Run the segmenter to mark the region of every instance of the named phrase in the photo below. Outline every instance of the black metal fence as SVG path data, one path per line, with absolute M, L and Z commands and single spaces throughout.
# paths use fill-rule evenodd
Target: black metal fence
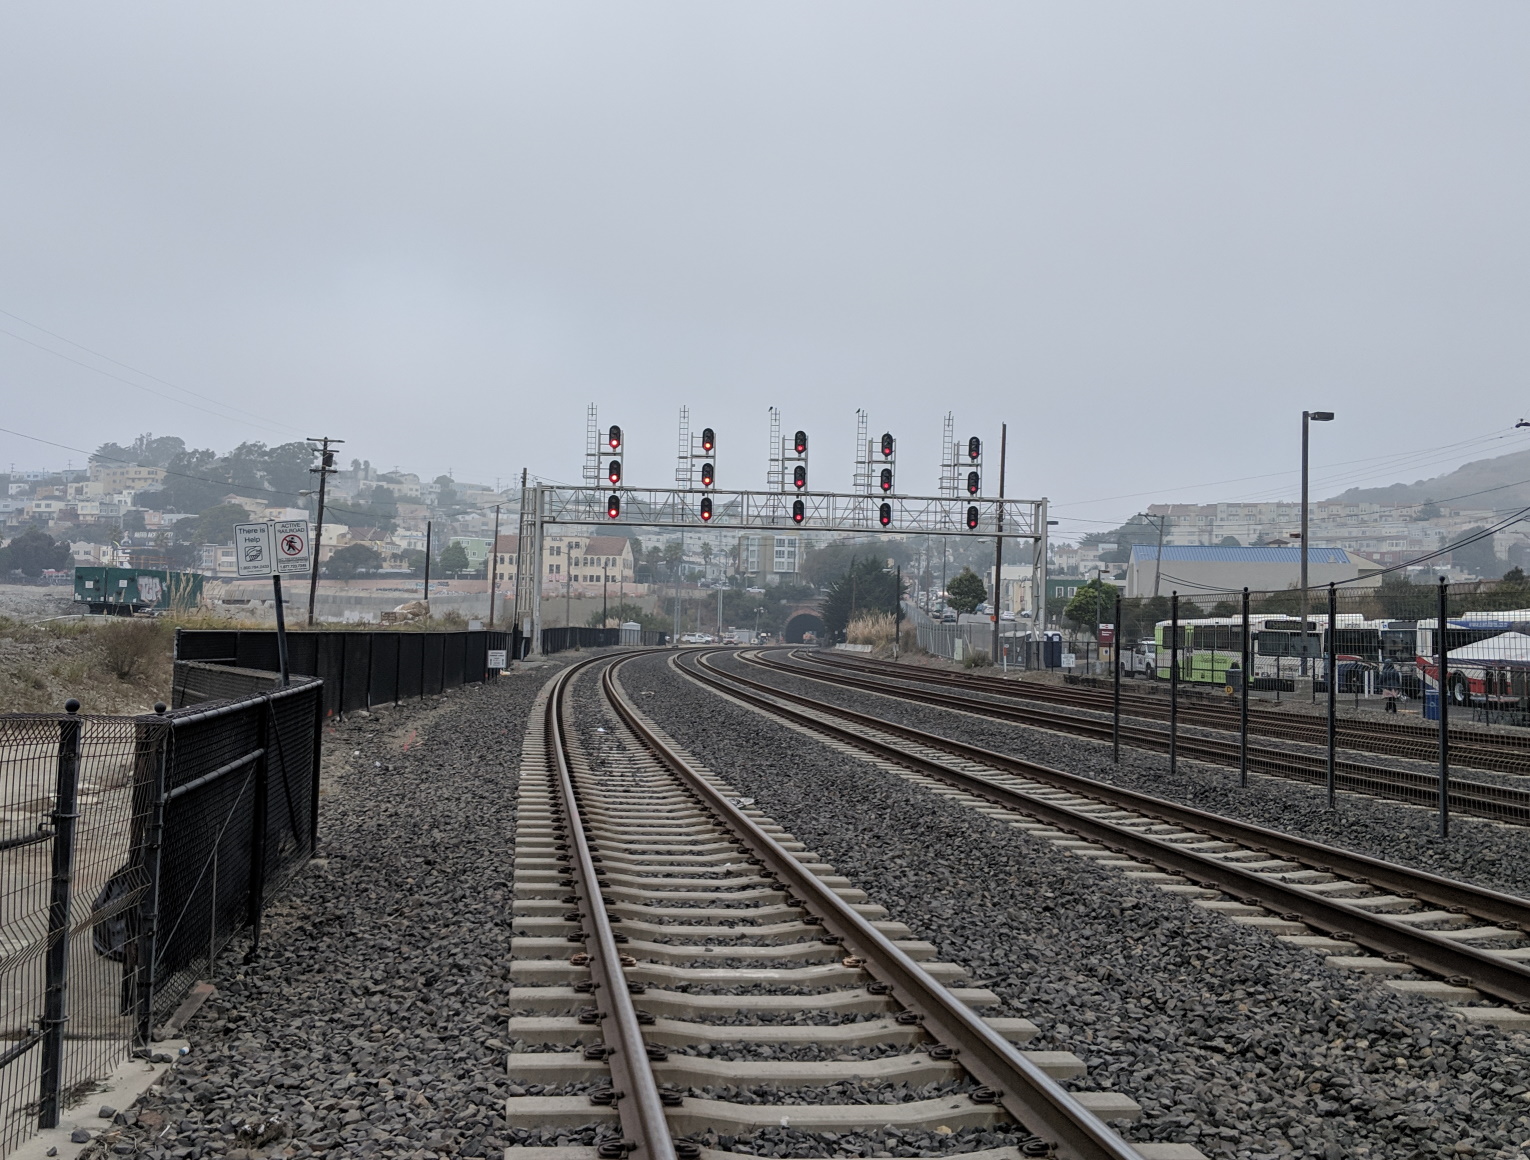
M 491 679 L 498 670 L 489 668 L 489 652 L 504 649 L 509 660 L 521 655 L 523 644 L 519 628 L 512 632 L 491 630 L 451 632 L 367 631 L 289 632 L 289 671 L 322 679 L 325 716 L 431 695 Z M 177 630 L 175 658 L 272 672 L 278 669 L 276 632 L 267 630 Z
M 222 670 L 201 690 L 193 676 L 177 680 L 177 709 L 135 717 L 86 716 L 71 701 L 63 714 L 0 715 L 0 868 L 4 881 L 0 910 L 0 1151 L 9 1150 L 34 1128 L 55 1126 L 63 1108 L 80 1099 L 132 1049 L 148 1049 L 154 1034 L 196 980 L 211 977 L 217 956 L 239 932 L 250 930 L 256 950 L 263 906 L 312 855 L 316 833 L 321 684 L 300 676 L 289 689 L 275 688 L 270 674 Z
M 1530 582 L 1512 572 L 1502 582 L 1411 584 L 1390 575 L 1370 584 L 1272 592 L 1197 592 L 1121 602 L 1114 610 L 1122 653 L 1097 684 L 1112 691 L 1093 703 L 1112 711 L 1114 735 L 1123 743 L 1168 751 L 1172 763 L 1185 759 L 1235 766 L 1243 783 L 1252 772 L 1322 784 L 1330 807 L 1344 790 L 1432 806 L 1444 834 L 1454 811 L 1530 825 L 1530 790 L 1495 779 L 1492 774 L 1530 774 Z
M 549 627 L 541 629 L 541 644 L 543 655 L 582 648 L 616 647 L 626 644 L 663 647 L 668 643 L 669 633 L 653 630 L 643 630 L 640 634 L 633 630 L 576 626 Z

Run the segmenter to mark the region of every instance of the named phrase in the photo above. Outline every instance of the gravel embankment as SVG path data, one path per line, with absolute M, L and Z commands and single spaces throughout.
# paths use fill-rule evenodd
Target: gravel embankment
M 1143 1121 L 1123 1129 L 1131 1139 L 1188 1141 L 1218 1158 L 1519 1156 L 1530 1135 L 1525 1038 L 1461 1025 L 1437 1003 L 1405 999 L 1355 974 L 1328 970 L 1321 958 L 1197 909 L 1180 899 L 1057 851 L 1050 845 L 863 762 L 845 757 L 721 698 L 703 702 L 701 689 L 654 657 L 626 668 L 624 681 L 658 723 L 923 937 L 1003 998 L 1005 1012 L 1030 1018 L 1043 1029 L 1033 1047 L 1073 1050 L 1089 1063 L 1082 1087 L 1119 1089 L 1143 1104 Z M 958 719 L 962 737 L 1077 769 L 1100 760 L 1089 746 L 1031 731 Z M 952 715 L 910 706 L 899 717 L 927 727 Z M 1161 761 L 1146 755 L 1122 772 L 1147 783 Z M 1187 770 L 1182 782 L 1188 793 L 1212 796 L 1221 774 L 1202 784 Z M 1255 805 L 1279 792 L 1262 783 Z
M 446 698 L 352 718 L 326 733 L 326 768 L 333 768 L 321 813 L 320 847 L 328 865 L 303 874 L 267 915 L 261 960 L 246 968 L 232 950 L 219 962 L 218 994 L 190 1026 L 191 1053 L 162 1086 L 130 1113 L 136 1122 L 91 1146 L 93 1155 L 132 1154 L 157 1160 L 215 1156 L 238 1160 L 256 1156 L 497 1157 L 506 1143 L 503 990 L 509 968 L 511 849 L 520 743 L 530 706 L 550 668 L 508 675 L 495 685 L 452 691 Z
M 1439 839 L 1435 811 L 1342 792 L 1337 810 L 1326 809 L 1323 787 L 1254 774 L 1247 789 L 1237 786 L 1237 770 L 1180 760 L 1178 772 L 1171 775 L 1167 756 L 1123 747 L 1121 764 L 1111 762 L 1109 746 L 1045 730 L 982 718 L 745 665 L 736 670 L 751 679 L 957 740 L 1220 814 L 1507 892 L 1530 896 L 1530 827 L 1502 825 L 1483 819 L 1452 816 L 1450 837 Z M 721 663 L 725 670 L 741 663 L 731 655 Z

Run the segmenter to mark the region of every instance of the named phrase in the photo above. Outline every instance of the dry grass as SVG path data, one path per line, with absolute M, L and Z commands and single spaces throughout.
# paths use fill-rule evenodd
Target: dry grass
M 94 633 L 96 647 L 102 664 L 120 680 L 129 680 L 137 673 L 151 667 L 155 660 L 172 649 L 173 635 L 170 624 L 157 619 L 124 618 L 117 622 L 98 627 Z
M 895 631 L 895 620 L 893 615 L 885 613 L 860 614 L 848 623 L 846 634 L 848 643 L 870 645 L 877 647 L 889 646 L 893 643 Z
M 104 623 L 93 620 L 60 620 L 28 625 L 0 618 L 0 712 L 58 712 L 70 697 L 79 699 L 86 713 L 118 714 L 148 712 L 156 701 L 170 701 L 172 632 L 165 622 L 127 620 Z

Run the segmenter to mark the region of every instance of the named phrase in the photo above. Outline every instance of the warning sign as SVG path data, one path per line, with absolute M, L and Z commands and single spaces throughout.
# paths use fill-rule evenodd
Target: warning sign
M 280 575 L 309 573 L 311 568 L 310 524 L 305 520 L 291 521 L 277 521 L 272 524 L 272 541 L 274 548 L 275 572 Z

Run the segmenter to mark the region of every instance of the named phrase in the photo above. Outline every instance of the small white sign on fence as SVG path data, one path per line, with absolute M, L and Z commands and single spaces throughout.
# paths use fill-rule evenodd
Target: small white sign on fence
M 1071 669 L 1076 667 L 1076 654 L 1067 652 L 1061 654 L 1061 667 L 1067 669 Z
M 487 667 L 490 669 L 497 669 L 502 670 L 507 667 L 507 658 L 508 650 L 504 649 L 491 649 L 487 651 Z

